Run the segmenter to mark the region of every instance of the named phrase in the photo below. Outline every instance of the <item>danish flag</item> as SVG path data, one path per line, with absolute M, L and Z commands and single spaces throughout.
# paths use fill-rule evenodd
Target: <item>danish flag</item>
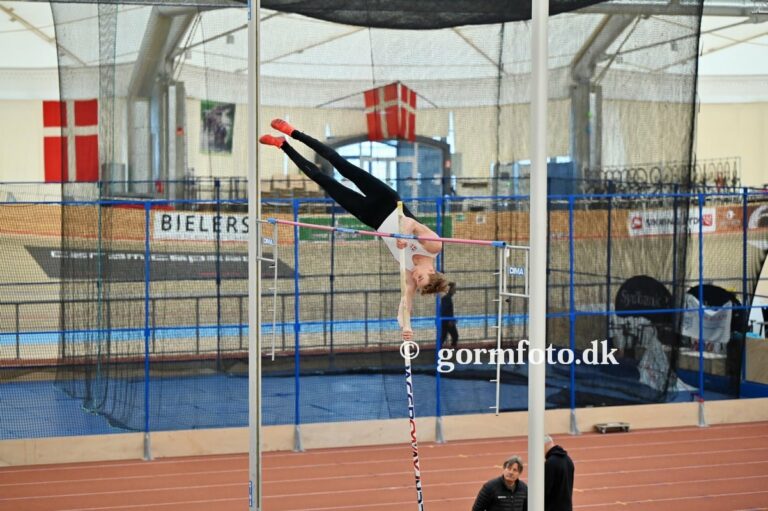
M 98 99 L 61 101 L 43 101 L 44 151 L 44 162 L 45 182 L 66 182 L 70 181 L 87 182 L 94 182 L 99 180 L 98 127 Z
M 416 93 L 401 83 L 397 82 L 363 92 L 364 94 L 365 111 L 368 130 L 368 139 L 374 141 L 392 139 L 400 139 L 415 142 Z

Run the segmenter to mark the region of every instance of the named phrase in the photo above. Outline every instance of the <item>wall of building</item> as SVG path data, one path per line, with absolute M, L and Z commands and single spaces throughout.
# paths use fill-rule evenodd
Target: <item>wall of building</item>
M 615 165 L 626 157 L 637 163 L 680 160 L 681 148 L 687 145 L 686 107 L 671 105 L 650 105 L 642 102 L 616 102 L 606 111 L 604 131 L 604 165 Z M 768 102 L 739 104 L 729 103 L 700 105 L 695 146 L 698 159 L 741 157 L 742 184 L 749 186 L 762 186 L 768 179 Z M 508 162 L 527 158 L 529 150 L 528 105 L 510 105 L 499 110 L 491 107 L 453 110 L 455 127 L 455 151 L 461 155 L 461 164 L 456 170 L 460 177 L 488 177 L 494 161 Z M 0 100 L 0 176 L 0 181 L 44 181 L 42 100 Z M 200 99 L 187 98 L 188 165 L 197 177 L 243 176 L 247 175 L 247 105 L 237 103 L 232 154 L 210 154 L 200 152 Z M 366 133 L 365 118 L 360 110 L 263 107 L 259 133 L 272 132 L 268 122 L 275 117 L 286 117 L 303 130 L 323 140 L 327 132 L 338 139 Z M 549 107 L 550 156 L 568 155 L 569 110 L 567 101 L 553 101 Z M 446 138 L 449 134 L 449 110 L 424 108 L 417 113 L 417 135 Z M 259 153 L 263 178 L 299 175 L 293 164 L 285 166 L 283 153 L 266 147 Z M 121 141 L 125 126 L 121 121 L 114 124 L 115 160 L 126 159 L 125 146 Z M 650 145 L 646 142 L 648 129 L 667 129 L 674 137 L 655 137 Z M 301 144 L 296 144 L 297 149 L 312 160 L 315 156 Z M 123 102 L 115 103 L 116 118 L 124 111 Z M 496 140 L 497 117 L 501 125 L 501 139 Z
M 768 184 L 768 101 L 758 103 L 726 103 L 701 105 L 698 117 L 698 128 L 696 148 L 697 159 L 705 159 L 735 156 L 741 157 L 741 176 L 743 185 L 759 187 Z

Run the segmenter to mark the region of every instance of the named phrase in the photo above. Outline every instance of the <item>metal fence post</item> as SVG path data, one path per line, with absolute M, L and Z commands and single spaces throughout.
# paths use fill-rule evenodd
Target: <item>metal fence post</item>
M 152 460 L 150 432 L 150 282 L 151 260 L 150 233 L 151 211 L 151 201 L 144 202 L 145 222 L 144 284 L 144 399 L 144 412 L 145 416 L 144 427 L 144 460 Z
M 300 330 L 301 326 L 300 319 L 300 301 L 299 272 L 300 260 L 299 245 L 300 239 L 298 226 L 294 226 L 294 373 L 295 395 L 295 427 L 294 450 L 300 452 L 304 450 L 303 448 L 300 427 L 301 420 L 300 413 Z M 292 200 L 293 220 L 298 223 L 298 217 L 299 203 L 297 199 Z
M 441 401 L 441 373 L 435 370 L 435 399 L 436 411 L 435 409 L 436 423 L 435 437 L 437 443 L 445 443 L 442 424 Z M 439 359 L 439 352 L 441 348 L 442 330 L 441 305 L 441 300 L 438 293 L 435 300 L 436 336 L 435 365 L 436 369 Z M 444 237 L 442 216 L 444 211 L 443 199 L 439 197 L 436 201 L 436 231 L 439 237 Z M 443 249 L 438 255 L 437 259 L 438 271 L 444 272 L 443 244 Z
M 698 233 L 699 237 L 698 248 L 699 279 L 698 286 L 698 298 L 699 302 L 698 307 L 699 329 L 699 403 L 699 427 L 707 427 L 704 411 L 705 390 L 704 369 L 704 293 L 703 289 L 704 281 L 703 231 L 703 207 L 706 196 L 702 193 L 698 193 Z
M 569 239 L 569 347 L 571 353 L 575 353 L 575 335 L 576 323 L 575 290 L 575 255 L 574 232 L 574 196 L 569 194 L 568 201 Z M 571 360 L 569 366 L 570 390 L 569 394 L 570 404 L 570 433 L 573 435 L 579 435 L 579 431 L 575 413 L 576 401 L 575 360 Z

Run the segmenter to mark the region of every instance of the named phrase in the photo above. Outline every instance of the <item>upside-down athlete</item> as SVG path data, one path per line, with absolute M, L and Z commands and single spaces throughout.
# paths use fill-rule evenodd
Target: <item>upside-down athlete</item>
M 349 162 L 328 146 L 294 128 L 284 120 L 274 119 L 271 124 L 273 128 L 305 144 L 331 163 L 344 177 L 352 181 L 362 193 L 354 191 L 321 172 L 319 168 L 299 154 L 282 136 L 264 135 L 259 139 L 260 143 L 277 147 L 283 150 L 305 175 L 322 187 L 338 204 L 363 223 L 379 232 L 410 234 L 421 237 L 438 237 L 433 231 L 417 220 L 407 207 L 403 206 L 404 218 L 399 222 L 397 204 L 401 199 L 397 192 L 369 173 Z M 448 292 L 448 282 L 445 276 L 435 270 L 434 259 L 443 247 L 440 241 L 407 240 L 383 237 L 383 241 L 399 262 L 399 248 L 405 248 L 407 277 L 406 294 L 399 304 L 398 319 L 402 328 L 402 310 L 412 311 L 412 299 L 417 289 L 422 295 Z M 403 328 L 403 338 L 410 341 L 413 337 L 412 329 Z

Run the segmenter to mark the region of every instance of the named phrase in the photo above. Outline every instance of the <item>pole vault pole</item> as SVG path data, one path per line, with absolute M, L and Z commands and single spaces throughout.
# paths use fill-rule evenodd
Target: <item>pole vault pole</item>
M 414 342 L 404 340 L 400 349 L 405 365 L 406 386 L 407 394 L 408 413 L 415 482 L 417 497 L 417 507 L 419 511 L 423 511 L 424 509 L 417 436 L 416 432 L 415 409 L 411 361 L 418 353 L 418 349 Z M 410 304 L 407 299 L 406 255 L 405 248 L 400 248 L 399 252 L 400 274 L 402 329 L 411 330 L 410 317 Z M 402 201 L 398 201 L 397 206 L 399 220 L 401 225 L 404 216 Z M 402 234 L 402 224 L 400 230 Z

